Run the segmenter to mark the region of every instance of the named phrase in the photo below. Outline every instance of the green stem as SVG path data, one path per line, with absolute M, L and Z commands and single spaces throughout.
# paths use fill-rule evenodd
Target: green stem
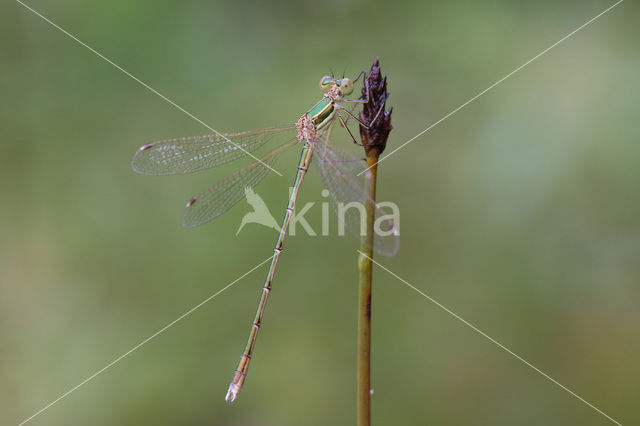
M 359 285 L 358 308 L 357 345 L 357 426 L 370 426 L 371 412 L 370 404 L 371 396 L 370 364 L 371 360 L 371 309 L 372 287 L 372 267 L 374 226 L 375 200 L 378 156 L 367 156 L 367 165 L 370 169 L 366 176 L 366 190 L 371 200 L 366 206 L 367 219 L 366 226 L 366 234 L 362 238 L 360 251 L 367 256 L 359 255 Z

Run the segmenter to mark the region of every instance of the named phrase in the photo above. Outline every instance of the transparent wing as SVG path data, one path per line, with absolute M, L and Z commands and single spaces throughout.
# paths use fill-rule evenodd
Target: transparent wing
M 148 143 L 139 148 L 132 159 L 132 169 L 138 173 L 148 175 L 166 175 L 190 173 L 220 165 L 240 158 L 254 151 L 278 135 L 291 132 L 295 127 L 283 127 L 279 128 L 253 130 L 239 133 L 215 134 L 170 139 Z
M 359 239 L 366 233 L 365 218 L 365 206 L 372 201 L 365 191 L 365 179 L 367 179 L 367 173 L 357 176 L 367 168 L 365 159 L 356 157 L 332 145 L 324 135 L 316 144 L 313 160 L 325 186 L 329 191 L 329 200 L 336 213 L 341 224 L 354 236 Z M 399 230 L 389 213 L 376 204 L 374 209 L 375 215 L 373 245 L 373 250 L 382 255 L 392 257 L 399 251 Z
M 187 204 L 183 214 L 183 226 L 187 228 L 195 227 L 205 223 L 224 213 L 245 197 L 245 189 L 256 187 L 269 172 L 265 164 L 271 167 L 285 150 L 296 144 L 297 140 L 293 139 L 273 150 L 261 159 L 262 163 L 257 161 L 235 172 L 193 197 Z

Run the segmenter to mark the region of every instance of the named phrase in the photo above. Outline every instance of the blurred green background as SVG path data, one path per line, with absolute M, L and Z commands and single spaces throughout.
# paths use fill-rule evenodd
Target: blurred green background
M 401 210 L 402 251 L 393 259 L 377 257 L 378 261 L 622 423 L 639 425 L 640 371 L 640 159 L 639 6 L 627 1 L 380 164 L 379 199 L 397 202 Z M 251 208 L 244 202 L 205 227 L 185 231 L 180 221 L 184 201 L 238 166 L 189 176 L 151 178 L 131 171 L 130 158 L 139 145 L 155 139 L 206 133 L 206 129 L 15 2 L 0 5 L 1 58 L 0 229 L 0 423 L 14 426 L 270 255 L 276 236 L 273 230 L 250 224 L 235 236 L 241 218 Z M 350 75 L 368 67 L 377 55 L 389 80 L 394 129 L 388 144 L 392 150 L 612 4 L 607 1 L 372 2 L 360 1 L 288 2 L 32 1 L 31 6 L 219 131 L 233 131 L 292 122 L 319 97 L 318 79 L 332 70 Z M 356 241 L 347 237 L 312 238 L 302 233 L 288 238 L 246 385 L 234 406 L 222 400 L 248 334 L 266 265 L 29 422 L 34 425 L 346 425 L 355 424 Z M 374 272 L 373 341 L 373 416 L 375 425 L 606 425 L 608 420 L 378 268 Z M 271 176 L 257 190 L 280 221 L 298 156 L 296 149 L 277 163 L 286 177 Z M 303 186 L 300 203 L 321 202 L 319 178 L 311 173 Z M 319 228 L 320 210 L 317 203 L 308 220 Z

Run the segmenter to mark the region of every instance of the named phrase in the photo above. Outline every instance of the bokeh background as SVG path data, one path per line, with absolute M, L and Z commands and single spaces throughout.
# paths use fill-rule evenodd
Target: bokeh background
M 624 424 L 640 424 L 640 167 L 638 5 L 627 1 L 380 164 L 379 199 L 397 202 L 401 210 L 402 247 L 397 257 L 378 261 Z M 18 4 L 6 1 L 0 8 L 1 55 L 0 230 L 0 424 L 17 424 L 270 255 L 276 235 L 273 230 L 250 224 L 235 236 L 241 218 L 251 208 L 243 202 L 211 224 L 189 231 L 181 227 L 182 206 L 192 195 L 233 170 L 236 164 L 190 176 L 155 178 L 134 174 L 129 159 L 139 145 L 156 139 L 207 133 L 205 128 Z M 318 79 L 331 71 L 354 75 L 378 56 L 389 83 L 394 128 L 388 146 L 392 150 L 613 3 L 608 1 L 371 2 L 361 1 L 286 2 L 32 1 L 28 4 L 218 130 L 233 131 L 292 122 L 319 97 Z M 246 339 L 267 265 L 256 271 L 29 422 L 34 425 L 346 425 L 355 424 L 356 241 L 347 237 L 310 237 L 302 233 L 288 238 L 246 386 L 234 406 L 222 400 Z M 603 425 L 611 422 L 377 267 L 374 273 L 373 338 L 373 417 L 375 425 Z M 280 221 L 298 156 L 295 149 L 277 163 L 285 178 L 270 177 L 257 190 Z M 313 227 L 320 228 L 320 179 L 311 172 L 303 187 L 300 203 L 317 202 L 308 217 Z

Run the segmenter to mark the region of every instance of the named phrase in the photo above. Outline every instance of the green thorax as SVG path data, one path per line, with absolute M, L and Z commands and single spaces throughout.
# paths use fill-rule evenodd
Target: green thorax
M 316 129 L 320 129 L 329 122 L 330 122 L 333 117 L 335 110 L 333 103 L 330 98 L 325 97 L 320 101 L 313 107 L 307 112 L 308 117 L 312 120 L 316 128 Z

